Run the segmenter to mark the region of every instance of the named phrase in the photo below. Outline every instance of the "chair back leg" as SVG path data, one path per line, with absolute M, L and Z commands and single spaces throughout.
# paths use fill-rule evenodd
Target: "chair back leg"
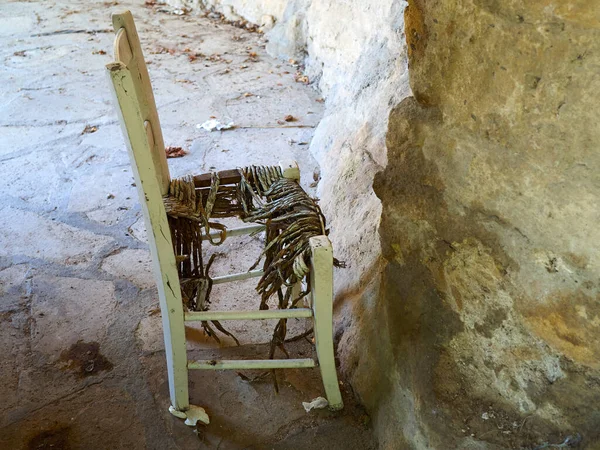
M 148 241 L 152 255 L 162 315 L 171 404 L 175 411 L 186 411 L 189 407 L 187 361 L 182 302 L 178 276 L 168 222 L 162 198 L 168 192 L 170 179 L 160 124 L 150 80 L 133 17 L 130 11 L 111 15 L 115 32 L 114 53 L 116 62 L 108 65 L 107 70 L 118 108 L 120 121 L 132 164 L 136 184 L 148 234 Z
M 107 65 L 107 72 L 118 106 L 119 117 L 132 165 L 133 172 L 148 233 L 148 242 L 152 255 L 154 273 L 157 284 L 163 324 L 171 403 L 175 410 L 184 411 L 189 407 L 187 361 L 183 309 L 180 287 L 167 216 L 165 211 L 160 187 L 151 153 L 151 145 L 147 127 L 143 119 L 138 97 L 132 94 L 135 90 L 135 82 L 131 72 L 123 63 L 117 62 Z

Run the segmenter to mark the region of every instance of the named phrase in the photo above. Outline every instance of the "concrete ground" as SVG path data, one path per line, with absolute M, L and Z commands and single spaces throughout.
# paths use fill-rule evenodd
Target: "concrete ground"
M 294 79 L 296 68 L 267 57 L 262 36 L 220 22 L 217 18 L 171 14 L 165 7 L 137 2 L 80 1 L 2 2 L 0 11 L 0 185 L 0 449 L 161 449 L 184 448 L 255 449 L 375 449 L 367 418 L 344 386 L 346 408 L 340 414 L 322 410 L 307 414 L 300 404 L 323 394 L 319 370 L 281 371 L 278 396 L 269 380 L 251 372 L 191 372 L 190 381 L 191 402 L 207 408 L 212 424 L 194 430 L 170 415 L 160 316 L 142 219 L 129 163 L 104 73 L 104 65 L 111 61 L 113 37 L 109 13 L 130 8 L 136 19 L 155 92 L 166 144 L 185 147 L 187 156 L 169 160 L 173 177 L 248 164 L 274 164 L 280 159 L 295 159 L 300 163 L 307 191 L 319 171 L 306 146 L 323 111 L 316 92 Z M 226 338 L 219 346 L 195 329 L 188 329 L 191 355 L 203 358 L 264 357 L 273 324 L 233 323 L 230 328 L 243 344 L 237 348 Z M 258 254 L 260 237 L 229 241 L 207 252 L 219 252 L 213 275 L 247 268 Z M 213 298 L 214 307 L 258 307 L 252 281 L 231 288 L 215 287 Z M 237 124 L 234 130 L 210 133 L 195 127 L 212 116 Z M 301 357 L 314 353 L 307 339 L 288 344 L 290 353 Z M 301 334 L 308 325 L 299 321 L 291 324 L 289 336 Z M 298 120 L 286 123 L 284 116 L 292 115 Z

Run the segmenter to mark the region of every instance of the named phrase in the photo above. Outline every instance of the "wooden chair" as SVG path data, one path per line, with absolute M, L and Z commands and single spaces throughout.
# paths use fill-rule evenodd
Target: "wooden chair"
M 176 417 L 185 418 L 188 425 L 195 425 L 197 420 L 208 423 L 209 419 L 202 408 L 189 404 L 188 385 L 188 369 L 249 369 L 308 368 L 317 365 L 313 359 L 281 359 L 259 360 L 199 361 L 188 360 L 184 326 L 186 322 L 215 320 L 270 319 L 313 317 L 318 363 L 330 409 L 341 409 L 343 405 L 335 367 L 332 330 L 333 260 L 331 243 L 326 236 L 310 238 L 311 256 L 310 276 L 312 289 L 309 308 L 243 311 L 218 311 L 184 312 L 182 298 L 169 226 L 163 200 L 169 189 L 170 178 L 161 129 L 150 81 L 133 18 L 129 11 L 111 16 L 116 36 L 114 43 L 115 62 L 106 65 L 130 158 L 145 221 L 159 296 L 163 327 L 171 405 L 169 409 Z M 214 283 L 233 281 L 261 275 L 261 270 L 213 278 Z M 256 232 L 259 224 L 226 231 L 228 237 Z M 283 177 L 299 179 L 299 171 L 294 164 L 283 164 Z M 236 175 L 237 171 L 220 172 L 221 178 Z M 210 179 L 205 175 L 200 175 L 197 180 Z

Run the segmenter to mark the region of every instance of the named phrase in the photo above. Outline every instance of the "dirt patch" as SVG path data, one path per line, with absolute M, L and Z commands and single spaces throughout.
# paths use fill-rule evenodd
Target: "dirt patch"
M 70 449 L 69 439 L 70 427 L 63 426 L 59 426 L 53 429 L 43 431 L 31 438 L 26 449 L 31 450 L 50 449 L 61 450 L 66 450 Z
M 104 356 L 100 352 L 100 345 L 96 342 L 90 342 L 78 341 L 75 345 L 61 353 L 60 361 L 65 362 L 64 369 L 73 372 L 80 378 L 91 376 L 103 371 L 109 371 L 113 369 L 113 364 Z

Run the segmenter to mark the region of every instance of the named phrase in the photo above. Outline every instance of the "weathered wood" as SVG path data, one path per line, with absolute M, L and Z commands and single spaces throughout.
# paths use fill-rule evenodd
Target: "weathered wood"
M 226 238 L 246 235 L 266 230 L 265 229 L 265 225 L 259 224 L 250 225 L 236 228 L 228 228 L 226 234 Z M 221 231 L 217 230 L 218 231 L 211 231 L 209 235 L 203 235 L 202 240 L 208 240 L 209 236 L 213 239 L 219 239 L 221 236 Z
M 315 361 L 309 358 L 304 359 L 276 359 L 254 360 L 206 360 L 188 361 L 188 369 L 219 370 L 227 370 L 236 369 L 240 370 L 271 369 L 279 369 L 308 368 L 315 367 Z
M 279 165 L 281 169 L 284 178 L 291 179 L 295 180 L 299 182 L 301 177 L 300 172 L 299 166 L 295 160 L 288 160 L 284 161 L 279 161 Z
M 135 83 L 131 72 L 122 62 L 107 64 L 107 71 L 118 107 L 119 117 L 132 165 L 133 172 L 148 233 L 148 242 L 152 255 L 154 273 L 157 284 L 162 317 L 171 401 L 173 407 L 181 412 L 189 407 L 187 360 L 182 301 L 179 281 L 167 217 L 163 203 L 161 190 L 156 173 L 155 163 L 151 155 L 151 149 L 139 99 L 135 92 Z
M 217 172 L 220 181 L 220 185 L 233 184 L 237 184 L 241 179 L 241 175 L 238 169 L 230 169 Z M 194 185 L 198 188 L 211 187 L 211 173 L 207 173 L 194 176 Z
M 151 84 L 136 28 L 130 10 L 122 13 L 112 15 L 112 21 L 116 35 L 115 44 L 115 58 L 126 65 L 135 81 L 134 86 L 134 91 L 138 101 L 143 122 L 149 122 L 149 127 L 153 137 L 153 145 L 151 145 L 151 154 L 156 166 L 156 177 L 158 177 L 162 196 L 168 192 L 170 178 L 161 128 Z
M 234 274 L 213 277 L 212 280 L 214 284 L 221 284 L 234 281 L 239 281 L 251 278 L 259 277 L 263 275 L 263 270 L 252 270 L 254 271 L 236 273 Z
M 127 38 L 127 34 L 126 29 L 122 28 L 117 31 L 113 47 L 115 59 L 116 61 L 121 62 L 127 66 L 130 63 L 133 56 L 131 48 L 129 42 Z
M 288 318 L 309 318 L 313 316 L 313 311 L 309 308 L 295 308 L 291 309 L 258 310 L 246 311 L 217 311 L 187 312 L 183 313 L 185 322 L 192 321 L 233 320 L 266 320 Z
M 279 319 L 293 317 L 313 317 L 316 346 L 325 391 L 332 409 L 343 408 L 334 360 L 332 318 L 333 282 L 333 260 L 331 244 L 326 236 L 310 237 L 311 259 L 311 308 L 252 311 L 213 311 L 184 313 L 178 274 L 163 198 L 168 191 L 170 179 L 161 130 L 151 85 L 136 29 L 130 12 L 112 15 L 116 34 L 115 45 L 115 57 L 118 62 L 107 65 L 107 71 L 119 109 L 120 120 L 132 165 L 148 233 L 148 240 L 153 259 L 153 266 L 157 284 L 162 315 L 172 412 L 179 417 L 190 408 L 188 390 L 188 369 L 266 369 L 315 367 L 313 359 L 202 361 L 187 361 L 184 320 L 195 321 L 246 319 Z M 219 172 L 221 186 L 236 184 L 241 180 L 240 170 L 234 169 Z M 280 165 L 284 178 L 299 180 L 299 170 L 295 162 L 285 162 Z M 213 278 L 214 283 L 230 281 L 261 275 L 262 271 L 256 271 Z M 211 187 L 211 173 L 194 176 L 194 185 L 200 189 Z M 293 297 L 300 295 L 300 282 L 293 289 Z M 239 234 L 247 232 L 253 226 L 240 229 Z
M 333 345 L 333 331 L 332 327 L 333 315 L 333 255 L 332 246 L 327 236 L 317 236 L 310 238 L 311 258 L 310 278 L 311 282 L 311 301 L 314 314 L 314 327 L 315 341 L 321 374 L 326 394 L 330 408 L 335 410 L 344 408 L 340 391 L 335 364 Z

